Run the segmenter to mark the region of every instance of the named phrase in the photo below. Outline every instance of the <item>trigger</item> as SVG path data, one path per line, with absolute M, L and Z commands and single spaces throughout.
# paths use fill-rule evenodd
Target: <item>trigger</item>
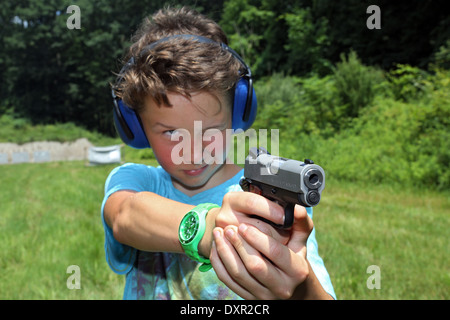
M 294 209 L 295 205 L 293 204 L 288 204 L 285 208 L 284 222 L 283 227 L 285 229 L 292 227 L 294 220 Z
M 262 195 L 262 190 L 258 187 L 254 185 L 250 184 L 249 189 L 250 192 L 260 195 Z

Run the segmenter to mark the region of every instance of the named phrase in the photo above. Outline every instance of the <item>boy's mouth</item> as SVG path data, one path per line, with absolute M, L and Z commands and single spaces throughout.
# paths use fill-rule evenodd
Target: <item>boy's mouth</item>
M 197 169 L 189 170 L 183 170 L 184 173 L 189 176 L 195 176 L 199 175 L 204 172 L 207 167 L 207 165 L 205 166 Z

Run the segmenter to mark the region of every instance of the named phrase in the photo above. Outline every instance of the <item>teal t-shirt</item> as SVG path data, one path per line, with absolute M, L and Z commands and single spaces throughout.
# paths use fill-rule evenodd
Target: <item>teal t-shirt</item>
M 174 187 L 170 175 L 161 167 L 153 167 L 140 164 L 128 163 L 114 169 L 107 178 L 105 185 L 105 194 L 101 210 L 105 236 L 105 251 L 107 263 L 114 272 L 126 276 L 126 282 L 123 299 L 200 299 L 204 300 L 213 299 L 221 300 L 228 299 L 242 299 L 220 281 L 212 268 L 207 272 L 201 272 L 197 269 L 201 264 L 191 260 L 184 254 L 157 252 L 145 252 L 120 243 L 114 237 L 111 228 L 106 224 L 103 214 L 104 205 L 110 195 L 120 190 L 148 191 L 179 202 L 194 205 L 207 202 L 221 205 L 225 194 L 232 191 L 242 191 L 239 182 L 243 175 L 243 170 L 229 180 L 220 185 L 190 197 L 186 195 Z M 307 242 L 307 258 L 314 272 L 325 290 L 335 298 L 335 294 L 328 273 L 318 252 L 314 228 Z M 312 208 L 307 208 L 308 213 L 312 218 Z M 170 212 L 161 212 L 161 214 L 170 214 Z

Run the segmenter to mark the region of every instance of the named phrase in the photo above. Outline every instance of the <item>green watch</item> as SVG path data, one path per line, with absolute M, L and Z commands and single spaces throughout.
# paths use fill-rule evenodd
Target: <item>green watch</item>
M 184 216 L 179 227 L 179 240 L 183 249 L 187 256 L 193 260 L 204 263 L 199 268 L 200 271 L 205 272 L 212 268 L 211 267 L 210 260 L 200 255 L 198 251 L 198 246 L 205 232 L 206 224 L 206 216 L 211 209 L 220 206 L 210 203 L 204 203 L 195 207 Z

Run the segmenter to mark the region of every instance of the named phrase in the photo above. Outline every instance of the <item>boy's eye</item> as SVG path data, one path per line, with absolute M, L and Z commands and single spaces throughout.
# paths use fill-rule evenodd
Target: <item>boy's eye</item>
M 180 128 L 178 129 L 170 130 L 166 130 L 162 132 L 164 138 L 168 139 L 172 141 L 180 141 L 178 140 L 183 139 L 188 136 L 189 136 L 189 132 L 187 130 Z
M 174 130 L 167 130 L 163 132 L 164 137 L 171 140 L 172 141 L 177 141 L 179 140 L 182 133 L 182 130 L 176 129 Z
M 169 136 L 169 137 L 175 134 L 176 130 L 166 130 L 168 131 L 164 131 L 163 134 Z

